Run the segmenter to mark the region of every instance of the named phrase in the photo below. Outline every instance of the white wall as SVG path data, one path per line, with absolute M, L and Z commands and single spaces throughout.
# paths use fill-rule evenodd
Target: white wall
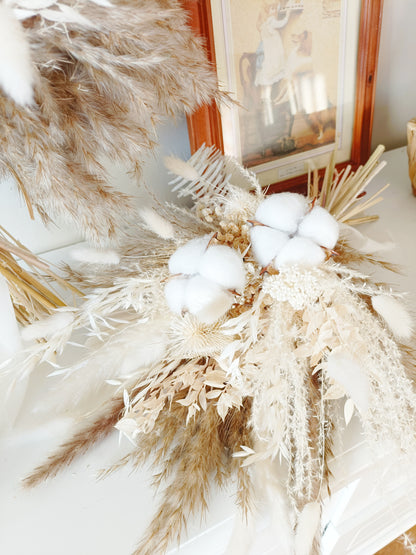
M 406 132 L 406 124 L 409 119 L 416 117 L 416 64 L 415 60 L 416 48 L 416 0 L 384 0 L 384 6 L 376 92 L 376 96 L 372 142 L 373 149 L 379 144 L 384 144 L 388 150 L 402 146 L 407 143 Z

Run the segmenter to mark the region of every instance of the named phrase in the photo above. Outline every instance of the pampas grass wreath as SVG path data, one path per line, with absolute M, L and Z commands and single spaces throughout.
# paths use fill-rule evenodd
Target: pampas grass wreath
M 125 162 L 131 171 L 139 174 L 143 156 L 156 145 L 155 126 L 167 116 L 189 113 L 202 104 L 219 98 L 215 74 L 210 67 L 199 39 L 194 37 L 187 23 L 187 15 L 177 0 L 11 0 L 0 3 L 0 135 L 2 142 L 0 154 L 0 175 L 12 175 L 32 217 L 35 209 L 46 223 L 59 216 L 78 229 L 92 242 L 101 243 L 117 238 L 134 212 L 131 199 L 108 185 L 109 175 L 103 164 L 103 158 Z
M 245 523 L 231 538 L 243 535 L 248 546 L 258 507 L 267 499 L 276 535 L 288 553 L 304 554 L 319 553 L 321 505 L 328 493 L 331 458 L 336 438 L 341 437 L 354 412 L 359 417 L 365 435 L 375 451 L 386 442 L 404 455 L 415 456 L 416 401 L 412 322 L 399 297 L 386 286 L 374 283 L 358 268 L 365 262 L 390 266 L 376 259 L 377 243 L 368 241 L 349 225 L 375 217 L 362 213 L 381 199 L 379 193 L 367 200 L 362 192 L 381 167 L 381 146 L 362 168 L 337 171 L 332 157 L 322 183 L 311 170 L 307 198 L 290 192 L 266 197 L 254 174 L 211 148 L 201 148 L 187 163 L 170 157 L 165 163 L 175 175 L 171 184 L 178 195 L 192 197 L 192 209 L 161 203 L 143 211 L 143 220 L 134 227 L 119 251 L 119 266 L 96 262 L 66 269 L 67 279 L 88 294 L 65 327 L 44 323 L 44 340 L 28 349 L 24 363 L 10 363 L 3 371 L 18 377 L 37 370 L 34 361 L 53 361 L 53 374 L 63 378 L 53 397 L 42 401 L 73 409 L 93 390 L 101 389 L 101 405 L 89 405 L 89 420 L 24 481 L 29 488 L 55 475 L 115 428 L 135 444 L 130 453 L 107 473 L 129 463 L 135 468 L 146 462 L 153 464 L 155 486 L 164 487 L 160 505 L 134 555 L 164 554 L 173 540 L 178 540 L 190 514 L 204 513 L 213 481 L 221 486 L 233 478 L 237 484 L 237 503 Z M 90 336 L 82 357 L 69 368 L 59 362 L 73 331 L 86 327 Z M 345 237 L 361 239 L 361 251 L 351 247 Z

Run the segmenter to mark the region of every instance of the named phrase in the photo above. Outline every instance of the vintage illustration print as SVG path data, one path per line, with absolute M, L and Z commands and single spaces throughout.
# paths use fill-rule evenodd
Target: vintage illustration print
M 340 0 L 320 0 L 271 2 L 267 0 L 228 0 L 227 10 L 230 16 L 230 33 L 229 41 L 239 109 L 240 146 L 242 161 L 246 166 L 253 166 L 334 143 L 336 135 L 336 120 L 338 97 L 340 22 Z

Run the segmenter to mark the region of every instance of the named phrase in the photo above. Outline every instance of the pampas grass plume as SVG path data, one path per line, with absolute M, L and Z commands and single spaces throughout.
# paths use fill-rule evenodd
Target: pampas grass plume
M 280 193 L 267 197 L 259 206 L 255 215 L 256 220 L 263 224 L 286 232 L 291 234 L 296 232 L 300 220 L 305 214 L 307 209 L 308 203 L 307 199 L 303 195 L 295 193 Z
M 21 336 L 24 341 L 33 341 L 49 337 L 56 333 L 57 331 L 62 330 L 69 326 L 73 323 L 74 319 L 72 312 L 56 312 L 56 313 L 42 320 L 40 320 L 23 328 L 21 332 Z
M 413 329 L 413 324 L 411 316 L 403 305 L 396 299 L 388 295 L 382 294 L 371 297 L 373 307 L 376 311 L 384 320 L 392 332 L 394 336 L 400 339 L 408 339 L 411 337 Z
M 192 165 L 185 161 L 173 156 L 166 156 L 164 160 L 165 167 L 172 173 L 189 181 L 195 181 L 201 179 L 201 177 L 197 171 Z
M 338 223 L 332 215 L 325 209 L 320 206 L 315 206 L 302 220 L 299 225 L 298 232 L 299 235 L 313 240 L 317 244 L 332 250 L 338 241 L 339 233 L 339 227 Z
M 154 210 L 148 207 L 145 207 L 139 211 L 141 217 L 145 223 L 149 228 L 152 231 L 160 237 L 164 239 L 172 239 L 174 236 L 174 230 L 172 224 L 167 220 L 160 215 Z
M 33 103 L 33 92 L 34 72 L 30 54 L 30 49 L 22 27 L 15 17 L 11 9 L 3 3 L 0 3 L 0 84 L 6 94 L 10 96 L 15 102 L 21 105 L 28 105 Z

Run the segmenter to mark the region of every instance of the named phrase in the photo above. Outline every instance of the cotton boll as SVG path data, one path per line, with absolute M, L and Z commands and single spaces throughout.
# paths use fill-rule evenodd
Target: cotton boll
M 305 267 L 312 267 L 317 266 L 325 260 L 325 253 L 322 248 L 318 246 L 315 242 L 310 239 L 301 237 L 294 237 L 286 243 L 276 257 L 274 262 L 274 266 L 279 269 L 285 266 L 297 265 Z
M 212 324 L 228 311 L 233 303 L 234 299 L 233 295 L 225 290 L 218 284 L 201 276 L 197 275 L 189 279 L 186 295 L 186 308 L 202 322 L 208 324 Z
M 411 316 L 403 305 L 396 298 L 384 294 L 371 297 L 373 307 L 376 311 L 385 321 L 394 335 L 399 339 L 408 339 L 411 337 L 413 329 L 413 324 Z
M 279 230 L 266 226 L 256 225 L 251 228 L 250 232 L 251 244 L 254 256 L 256 260 L 262 267 L 266 267 L 276 256 L 287 242 L 288 242 L 289 238 L 287 234 Z
M 199 274 L 204 277 L 220 285 L 225 289 L 235 290 L 243 290 L 245 283 L 245 269 L 241 255 L 233 249 L 224 245 L 213 245 L 208 248 L 203 255 L 201 261 L 199 268 Z
M 177 249 L 170 258 L 168 266 L 171 274 L 179 274 L 194 275 L 198 272 L 201 259 L 206 250 L 211 237 L 212 236 L 208 235 L 191 240 Z
M 280 230 L 290 234 L 295 233 L 298 227 L 299 222 L 306 212 L 308 207 L 308 201 L 303 195 L 295 193 L 280 193 L 267 197 L 259 206 L 255 215 L 256 220 L 266 225 Z
M 361 413 L 365 414 L 369 407 L 370 386 L 368 378 L 358 362 L 347 353 L 341 352 L 333 352 L 328 356 L 326 370 L 329 376 L 344 389 L 346 393 L 353 401 Z
M 185 306 L 186 289 L 188 284 L 189 278 L 182 277 L 178 277 L 169 280 L 166 284 L 164 291 L 167 303 L 170 309 L 174 312 L 180 314 L 184 310 Z
M 333 249 L 337 242 L 339 235 L 339 224 L 331 214 L 325 209 L 319 206 L 315 206 L 303 219 L 299 225 L 297 235 L 311 239 L 316 243 L 328 249 Z

